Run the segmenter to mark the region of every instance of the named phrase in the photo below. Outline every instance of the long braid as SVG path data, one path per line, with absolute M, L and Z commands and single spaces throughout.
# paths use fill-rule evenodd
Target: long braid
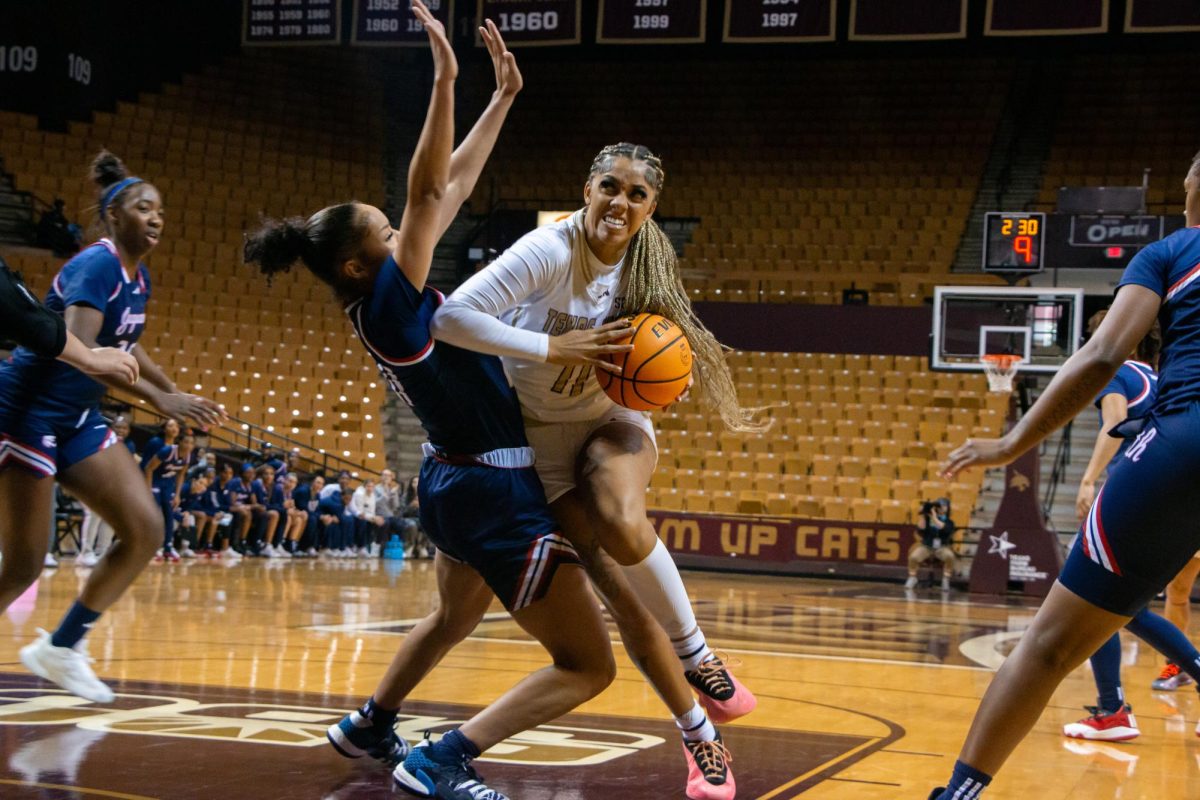
M 683 286 L 673 245 L 661 228 L 648 218 L 632 243 L 627 263 L 628 275 L 624 311 L 631 314 L 646 311 L 664 316 L 677 324 L 686 336 L 693 352 L 695 384 L 705 402 L 718 413 L 727 429 L 738 432 L 764 432 L 770 425 L 770 420 L 758 419 L 757 409 L 743 408 L 738 400 L 736 385 L 725 359 L 724 347 L 696 316 Z
M 770 428 L 771 420 L 759 418 L 758 409 L 743 408 L 738 399 L 736 385 L 725 359 L 725 349 L 697 317 L 684 288 L 674 248 L 668 237 L 654 221 L 648 218 L 633 239 L 626 260 L 626 292 L 622 313 L 652 312 L 676 322 L 686 336 L 693 352 L 695 383 L 706 403 L 717 412 L 729 431 L 753 433 L 762 432 Z M 590 174 L 595 175 L 608 168 L 611 160 L 618 157 L 644 162 L 648 168 L 646 177 L 657 193 L 661 193 L 665 175 L 660 159 L 646 147 L 627 143 L 621 143 L 603 148 L 593 161 Z

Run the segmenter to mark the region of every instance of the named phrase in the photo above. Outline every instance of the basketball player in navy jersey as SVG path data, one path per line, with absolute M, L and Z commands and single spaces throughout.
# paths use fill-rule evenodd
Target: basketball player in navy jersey
M 64 318 L 37 301 L 25 285 L 19 273 L 10 270 L 6 262 L 0 257 L 0 340 L 14 341 L 40 357 L 60 360 L 88 374 L 111 377 L 134 383 L 138 380 L 138 365 L 134 357 L 117 348 L 102 348 L 90 349 L 67 329 Z
M 1077 510 L 1081 524 L 1085 523 L 1095 499 L 1095 485 L 1101 473 L 1116 466 L 1127 448 L 1141 421 L 1148 415 L 1156 400 L 1158 376 L 1154 369 L 1161 343 L 1161 334 L 1156 325 L 1139 344 L 1135 353 L 1121 365 L 1113 379 L 1101 391 L 1094 404 L 1100 410 L 1102 426 L 1077 496 Z M 1097 706 L 1088 706 L 1089 716 L 1064 726 L 1064 735 L 1073 738 L 1108 741 L 1128 741 L 1141 734 L 1131 708 L 1125 701 L 1120 675 L 1121 659 L 1120 635 L 1115 634 L 1089 658 L 1098 693 Z M 1200 654 L 1183 633 L 1167 619 L 1143 607 L 1125 627 L 1196 677 L 1200 677 Z
M 453 86 L 458 66 L 441 24 L 416 0 L 412 9 L 427 30 L 435 63 L 434 87 L 426 121 L 409 168 L 407 202 L 398 232 L 378 209 L 353 202 L 326 208 L 309 218 L 270 222 L 247 239 L 246 258 L 268 275 L 289 269 L 298 260 L 333 289 L 344 303 L 354 329 L 391 387 L 412 407 L 429 435 L 420 483 L 422 523 L 439 550 L 435 563 L 441 607 L 411 632 L 371 700 L 329 731 L 330 742 L 346 756 L 370 755 L 397 766 L 393 777 L 399 787 L 419 796 L 469 800 L 502 800 L 504 795 L 481 784 L 469 761 L 510 735 L 560 716 L 607 687 L 616 671 L 607 634 L 575 552 L 560 535 L 548 509 L 522 425 L 519 406 L 498 360 L 433 342 L 428 325 L 443 296 L 426 284 L 434 247 L 473 188 L 522 81 L 515 62 L 491 21 L 480 32 L 496 66 L 497 88 L 491 102 L 460 147 L 453 151 Z M 520 625 L 546 647 L 555 663 L 522 679 L 496 702 L 436 743 L 412 749 L 393 733 L 399 703 L 444 653 L 475 627 L 495 593 Z
M 185 454 L 180 452 L 181 428 L 177 420 L 169 419 L 162 425 L 162 435 L 152 438 L 147 444 L 141 460 L 142 471 L 164 521 L 164 535 L 162 548 L 155 556 L 156 561 L 168 560 L 175 563 L 179 563 L 180 557 L 173 544 L 175 525 L 174 514 L 177 507 L 180 489 L 186 467 Z
M 1002 439 L 970 440 L 952 453 L 944 471 L 948 478 L 969 467 L 1008 464 L 1078 414 L 1105 387 L 1157 319 L 1163 335 L 1158 396 L 1140 432 L 1123 453 L 1096 498 L 1061 573 L 1031 625 L 992 682 L 981 703 L 948 785 L 931 793 L 930 798 L 970 800 L 980 797 L 996 772 L 1035 723 L 1062 679 L 1122 627 L 1174 578 L 1200 548 L 1200 493 L 1195 490 L 1195 476 L 1200 469 L 1200 156 L 1196 154 L 1184 183 L 1187 227 L 1143 249 L 1129 264 L 1119 284 L 1112 308 L 1092 338 L 1069 359 L 1026 415 Z
M 45 553 L 54 478 L 113 527 L 117 539 L 92 571 L 80 595 L 52 635 L 42 631 L 38 640 L 20 651 L 21 662 L 34 673 L 94 702 L 111 702 L 114 693 L 92 671 L 84 642 L 89 629 L 140 573 L 163 539 L 162 519 L 132 457 L 124 447 L 112 447 L 118 441 L 98 411 L 106 387 L 75 369 L 20 347 L 0 369 L 0 593 L 0 609 L 5 608 L 39 576 Z M 180 392 L 137 342 L 145 326 L 150 277 L 141 261 L 159 241 L 163 227 L 162 199 L 154 185 L 130 175 L 117 157 L 103 151 L 93 163 L 92 175 L 99 188 L 99 218 L 108 235 L 71 259 L 56 276 L 45 304 L 64 317 L 66 328 L 87 346 L 115 347 L 131 353 L 139 363 L 141 380 L 132 386 L 114 382 L 172 418 L 189 418 L 204 426 L 219 424 L 225 416 L 213 402 Z

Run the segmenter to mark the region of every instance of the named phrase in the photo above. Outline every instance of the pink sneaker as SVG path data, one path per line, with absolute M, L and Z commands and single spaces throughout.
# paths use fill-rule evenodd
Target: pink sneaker
M 685 754 L 689 769 L 686 792 L 686 797 L 690 800 L 732 800 L 736 794 L 736 786 L 733 774 L 729 766 L 732 760 L 718 733 L 715 741 L 683 742 Z
M 685 678 L 697 692 L 699 701 L 714 724 L 722 724 L 739 718 L 753 711 L 757 704 L 757 698 L 733 676 L 725 662 L 715 652 L 711 659 L 701 664 L 698 669 L 685 671 Z

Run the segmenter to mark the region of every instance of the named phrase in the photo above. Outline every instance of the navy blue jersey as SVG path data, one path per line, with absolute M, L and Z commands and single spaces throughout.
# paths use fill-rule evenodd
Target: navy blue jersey
M 185 460 L 179 456 L 177 445 L 166 445 L 161 437 L 154 437 L 147 444 L 143 451 L 141 466 L 144 471 L 153 458 L 158 458 L 159 463 L 152 472 L 152 483 L 156 485 L 163 484 L 174 484 L 177 474 L 186 467 Z
M 244 483 L 241 478 L 235 477 L 225 486 L 225 490 L 228 495 L 231 504 L 249 505 L 253 503 L 253 492 L 251 486 Z
M 1143 362 L 1129 360 L 1124 362 L 1112 379 L 1098 395 L 1094 403 L 1097 409 L 1101 409 L 1103 398 L 1110 394 L 1119 394 L 1127 400 L 1127 411 L 1126 420 L 1140 420 L 1149 415 L 1153 408 L 1157 398 L 1158 375 L 1151 366 Z M 1123 440 L 1118 450 L 1110 461 L 1109 470 L 1126 451 L 1135 435 L 1141 431 L 1141 425 L 1121 425 L 1113 430 L 1109 435 L 1119 435 Z M 1104 417 L 1101 413 L 1101 425 Z
M 130 276 L 119 261 L 115 247 L 109 239 L 101 239 L 69 260 L 56 276 L 45 301 L 46 306 L 62 316 L 70 305 L 84 305 L 103 312 L 104 318 L 96 344 L 131 351 L 144 330 L 146 305 L 150 295 L 150 283 L 148 271 L 140 264 L 135 275 Z M 38 356 L 24 347 L 18 347 L 9 362 L 0 369 L 0 394 L 7 403 L 22 404 L 32 401 L 56 411 L 75 413 L 96 406 L 105 393 L 105 386 L 65 363 Z
M 385 381 L 412 408 L 433 445 L 451 454 L 477 454 L 497 449 L 527 446 L 518 400 L 497 357 L 464 350 L 432 339 L 429 328 L 434 313 L 444 300 L 442 294 L 429 286 L 418 292 L 390 255 L 380 270 L 371 293 L 350 304 L 346 309 L 356 333 L 376 362 Z
M 310 484 L 299 484 L 293 494 L 293 499 L 296 509 L 311 512 L 316 510 L 316 505 L 312 498 Z
M 1155 292 L 1164 299 L 1158 316 L 1164 340 L 1159 361 L 1158 399 L 1153 410 L 1158 414 L 1174 412 L 1200 399 L 1200 228 L 1186 228 L 1148 246 L 1138 253 L 1126 269 L 1118 287 L 1138 284 Z

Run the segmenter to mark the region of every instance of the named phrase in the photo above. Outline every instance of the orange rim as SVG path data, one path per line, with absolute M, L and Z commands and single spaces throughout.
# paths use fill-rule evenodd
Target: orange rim
M 985 363 L 992 365 L 1002 371 L 1006 371 L 1023 360 L 1020 356 L 1009 354 L 987 354 L 980 356 L 980 360 Z

